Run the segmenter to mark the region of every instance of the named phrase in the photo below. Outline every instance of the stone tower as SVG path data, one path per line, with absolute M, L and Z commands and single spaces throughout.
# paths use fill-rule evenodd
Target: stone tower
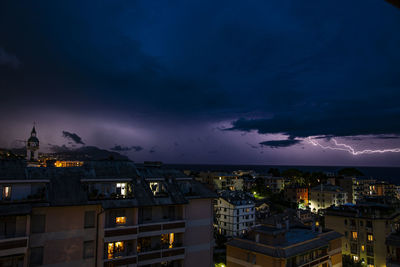
M 33 128 L 31 132 L 31 136 L 29 138 L 27 142 L 27 148 L 26 146 L 27 152 L 27 160 L 30 161 L 38 161 L 38 160 L 39 140 L 36 133 L 35 126 L 33 126 Z

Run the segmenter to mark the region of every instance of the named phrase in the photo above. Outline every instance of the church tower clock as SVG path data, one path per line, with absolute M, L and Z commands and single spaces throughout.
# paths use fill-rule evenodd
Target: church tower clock
M 27 152 L 27 160 L 30 161 L 38 161 L 38 160 L 39 140 L 36 133 L 35 126 L 33 126 L 33 128 L 31 132 L 31 136 L 29 138 L 27 142 L 27 148 L 26 146 Z

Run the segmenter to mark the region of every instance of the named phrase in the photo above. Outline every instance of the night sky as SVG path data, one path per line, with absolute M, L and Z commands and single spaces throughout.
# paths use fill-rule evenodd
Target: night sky
M 400 9 L 383 0 L 351 1 L 296 1 L 292 0 L 268 1 L 69 1 L 0 1 L 0 8 L 0 146 L 8 148 L 20 146 L 19 140 L 28 138 L 32 125 L 36 123 L 42 151 L 55 150 L 63 145 L 71 149 L 87 145 L 118 151 L 135 161 L 158 160 L 169 163 L 343 165 L 400 166 L 400 86 Z M 393 149 L 384 153 L 374 153 L 384 149 Z

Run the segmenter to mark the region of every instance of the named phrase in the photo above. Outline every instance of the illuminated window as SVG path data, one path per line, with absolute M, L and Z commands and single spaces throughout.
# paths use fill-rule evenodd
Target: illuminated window
M 367 237 L 369 242 L 372 242 L 373 240 L 373 235 L 372 234 L 368 234 Z
M 169 236 L 169 248 L 172 248 L 173 247 L 174 239 L 174 233 L 170 233 Z
M 173 248 L 174 246 L 175 237 L 174 233 L 169 233 L 171 234 L 162 234 L 161 237 L 161 243 L 162 243 L 164 247 Z
M 358 234 L 357 232 L 352 232 L 352 238 L 353 240 L 357 240 Z
M 319 222 L 317 220 L 316 224 L 317 228 L 319 226 Z
M 125 183 L 117 183 L 116 186 L 116 191 L 117 195 L 126 196 L 126 192 L 127 194 L 126 190 L 127 184 Z
M 10 200 L 11 198 L 11 186 L 4 186 L 3 188 L 2 199 L 5 200 Z
M 126 222 L 126 217 L 122 216 L 123 217 L 116 217 L 116 224 L 125 224 Z
M 124 250 L 124 243 L 123 241 L 121 242 L 114 242 L 108 243 L 107 248 L 107 258 L 110 259 L 115 258 L 120 256 L 119 254 L 123 252 Z
M 355 256 L 354 254 L 353 259 L 354 261 L 358 261 L 359 260 L 358 256 Z
M 162 182 L 150 182 L 149 185 L 150 188 L 153 193 L 154 196 L 165 196 L 167 193 L 165 186 Z
M 114 254 L 114 243 L 108 243 L 107 257 L 108 259 L 112 259 Z
M 361 245 L 361 250 L 364 251 L 365 251 L 365 246 L 363 245 Z

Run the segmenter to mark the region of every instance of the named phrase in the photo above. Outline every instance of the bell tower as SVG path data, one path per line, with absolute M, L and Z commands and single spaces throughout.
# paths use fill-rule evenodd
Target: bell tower
M 39 140 L 37 137 L 36 129 L 35 128 L 35 123 L 32 129 L 31 134 L 31 135 L 27 141 L 27 148 L 26 146 L 27 154 L 27 160 L 32 162 L 33 161 L 38 161 Z

